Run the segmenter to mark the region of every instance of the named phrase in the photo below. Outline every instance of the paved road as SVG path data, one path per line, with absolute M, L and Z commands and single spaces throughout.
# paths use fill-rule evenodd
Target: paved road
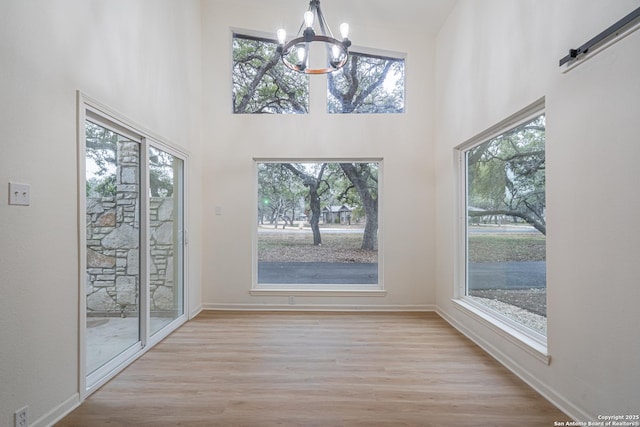
M 258 283 L 273 284 L 378 284 L 378 263 L 340 263 L 306 262 L 258 262 Z
M 481 263 L 469 264 L 469 282 L 474 289 L 518 289 L 541 288 L 546 287 L 546 262 L 542 261 L 540 262 L 515 262 L 493 263 Z
M 258 262 L 258 283 L 273 284 L 378 284 L 378 263 L 333 263 L 311 262 Z M 541 288 L 546 287 L 546 262 L 507 262 L 505 263 L 478 263 L 469 265 L 469 279 L 474 289 L 518 289 Z

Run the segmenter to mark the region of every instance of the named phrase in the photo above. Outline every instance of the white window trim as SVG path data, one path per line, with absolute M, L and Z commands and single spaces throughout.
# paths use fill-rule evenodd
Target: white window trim
M 362 158 L 254 158 L 253 172 L 252 213 L 251 219 L 252 239 L 252 280 L 250 295 L 255 296 L 339 296 L 387 296 L 384 288 L 383 259 L 383 197 L 382 192 L 384 163 L 383 158 L 372 158 L 364 157 Z M 257 250 L 258 234 L 255 220 L 258 214 L 257 206 L 258 192 L 258 163 L 264 163 L 317 163 L 336 163 L 343 162 L 360 163 L 375 162 L 379 163 L 378 178 L 378 284 L 261 284 L 257 283 L 258 267 L 258 255 Z
M 486 326 L 494 332 L 506 339 L 512 344 L 523 350 L 546 365 L 550 365 L 551 357 L 546 346 L 546 337 L 522 326 L 498 312 L 491 310 L 470 298 L 464 297 L 459 299 L 453 299 L 454 307 L 462 311 L 473 319 Z
M 532 104 L 454 148 L 455 163 L 457 168 L 457 189 L 456 212 L 454 286 L 453 301 L 455 307 L 486 326 L 545 364 L 550 364 L 550 357 L 547 345 L 547 337 L 514 321 L 498 312 L 480 304 L 472 298 L 466 296 L 467 272 L 467 219 L 466 208 L 467 204 L 466 171 L 466 152 L 470 149 L 499 135 L 544 113 L 546 101 L 542 98 Z

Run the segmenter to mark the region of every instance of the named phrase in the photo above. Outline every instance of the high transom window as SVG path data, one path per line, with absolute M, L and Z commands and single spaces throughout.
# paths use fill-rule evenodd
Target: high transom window
M 283 65 L 276 52 L 277 42 L 269 39 L 237 34 L 233 34 L 233 112 L 239 114 L 263 113 L 270 114 L 303 114 L 308 112 L 309 107 L 308 92 L 308 76 L 291 70 Z
M 352 52 L 345 66 L 341 69 L 328 75 L 328 99 L 327 108 L 329 113 L 404 113 L 404 59 L 396 57 L 381 56 Z
M 233 33 L 233 112 L 237 114 L 309 114 L 309 78 L 322 79 L 322 76 L 310 77 L 306 74 L 298 73 L 284 66 L 276 50 L 277 42 L 267 37 Z M 327 75 L 327 112 L 331 114 L 367 113 L 376 114 L 403 113 L 405 108 L 405 61 L 401 55 L 380 55 L 358 52 L 350 52 L 348 61 L 343 68 Z

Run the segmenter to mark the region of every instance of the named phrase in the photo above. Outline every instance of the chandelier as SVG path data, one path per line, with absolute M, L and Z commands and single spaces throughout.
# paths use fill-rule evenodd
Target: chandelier
M 303 22 L 295 38 L 286 43 L 286 32 L 283 28 L 277 31 L 278 46 L 277 51 L 280 55 L 283 62 L 288 68 L 301 73 L 310 74 L 326 74 L 340 69 L 346 64 L 348 57 L 348 49 L 352 42 L 348 38 L 349 26 L 346 22 L 340 25 L 340 30 L 342 41 L 337 40 L 333 35 L 325 19 L 320 7 L 320 0 L 310 0 L 308 9 L 304 14 Z M 314 46 L 323 45 L 326 56 L 326 61 L 317 64 L 310 61 L 313 42 L 317 42 Z M 312 26 L 317 22 L 321 34 L 316 34 Z

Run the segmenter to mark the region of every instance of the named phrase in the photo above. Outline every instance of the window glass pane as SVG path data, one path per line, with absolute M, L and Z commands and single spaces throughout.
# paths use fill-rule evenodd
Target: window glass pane
M 467 151 L 467 295 L 487 307 L 537 332 L 546 335 L 546 256 L 545 181 L 545 116 L 541 115 L 530 121 L 508 131 Z
M 151 146 L 149 152 L 149 171 L 150 197 L 149 201 L 150 231 L 150 326 L 150 333 L 154 334 L 179 316 L 183 314 L 184 289 L 183 278 L 183 250 L 182 242 L 183 218 L 182 187 L 183 161 L 171 154 Z
M 87 243 L 86 296 L 86 360 L 87 374 L 90 374 L 139 341 L 140 237 L 140 142 L 132 140 L 100 125 L 87 121 L 85 125 L 86 135 L 86 239 Z
M 328 103 L 327 107 L 329 113 L 404 113 L 404 59 L 375 56 L 351 52 L 345 66 L 338 71 L 328 74 Z
M 304 74 L 298 73 L 288 68 L 279 60 L 279 56 L 276 52 L 277 42 L 269 40 L 234 34 L 233 41 L 233 113 L 303 114 L 308 112 L 308 77 Z
M 258 284 L 378 284 L 378 196 L 379 162 L 333 163 L 310 162 L 306 163 L 258 163 L 258 213 L 257 224 Z

